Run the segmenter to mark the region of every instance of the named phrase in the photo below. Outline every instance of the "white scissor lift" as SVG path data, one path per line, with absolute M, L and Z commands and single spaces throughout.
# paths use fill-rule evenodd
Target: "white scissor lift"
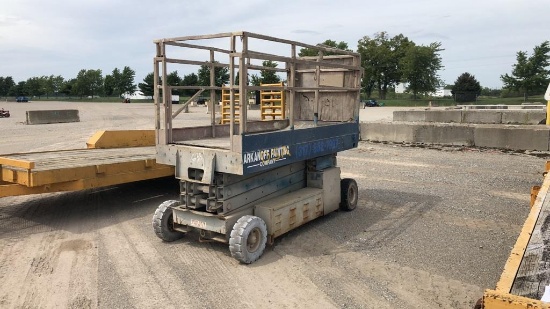
M 228 243 L 231 255 L 243 263 L 252 263 L 261 256 L 267 243 L 271 244 L 275 238 L 305 223 L 338 209 L 353 210 L 358 202 L 358 187 L 354 179 L 340 179 L 340 169 L 336 163 L 337 152 L 357 147 L 359 139 L 359 99 L 362 70 L 359 54 L 323 46 L 317 46 L 246 32 L 233 32 L 155 40 L 156 54 L 154 61 L 154 96 L 156 112 L 156 162 L 175 166 L 175 175 L 180 181 L 180 199 L 163 202 L 154 213 L 152 225 L 156 235 L 164 241 L 174 241 L 193 229 L 198 230 L 201 239 Z M 213 111 L 209 123 L 196 127 L 177 127 L 177 117 L 187 104 L 174 111 L 170 100 L 173 90 L 197 91 L 187 102 L 202 94 L 209 93 L 209 110 L 215 111 L 215 104 L 221 96 L 222 88 L 230 91 L 229 122 L 221 124 Z M 286 119 L 256 121 L 248 117 L 248 97 L 261 90 L 284 91 Z M 167 74 L 183 66 L 201 67 L 209 73 L 210 84 L 205 86 L 184 86 L 167 84 Z M 280 85 L 255 86 L 250 84 L 249 75 L 261 72 L 277 72 L 286 82 Z M 308 48 L 319 52 L 315 57 L 297 57 L 297 48 Z M 229 75 L 229 80 L 223 80 L 224 73 Z

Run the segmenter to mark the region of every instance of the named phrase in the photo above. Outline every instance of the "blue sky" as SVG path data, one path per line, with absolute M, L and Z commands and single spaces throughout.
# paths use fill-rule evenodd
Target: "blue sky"
M 140 82 L 152 69 L 152 59 L 155 52 L 154 39 L 235 31 L 249 31 L 316 45 L 328 39 L 347 42 L 351 49 L 356 49 L 358 40 L 365 36 L 373 36 L 376 32 L 385 31 L 393 36 L 401 33 L 419 45 L 426 45 L 432 42 L 441 42 L 444 49 L 441 53 L 444 69 L 438 73 L 445 82 L 451 85 L 462 72 L 474 74 L 483 87 L 498 88 L 502 86 L 500 75 L 511 72 L 518 51 L 523 50 L 530 54 L 535 46 L 550 38 L 550 3 L 546 0 L 457 0 L 329 1 L 322 0 L 314 1 L 238 1 L 178 1 L 160 0 L 156 1 L 100 0 L 47 1 L 39 0 L 0 0 L 0 76 L 12 76 L 16 82 L 35 76 L 48 75 L 62 75 L 65 79 L 74 78 L 81 69 L 101 69 L 104 75 L 111 73 L 113 69 L 128 66 L 136 71 L 136 83 Z M 191 72 L 179 72 L 180 76 Z

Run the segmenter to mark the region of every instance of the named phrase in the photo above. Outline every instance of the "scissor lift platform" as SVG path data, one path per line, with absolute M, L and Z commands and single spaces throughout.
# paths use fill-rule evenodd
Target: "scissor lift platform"
M 274 238 L 309 221 L 338 209 L 351 210 L 357 205 L 358 191 L 355 180 L 340 178 L 340 169 L 336 163 L 337 152 L 357 147 L 359 140 L 359 99 L 362 70 L 359 54 L 323 46 L 317 46 L 246 32 L 234 32 L 154 40 L 157 52 L 154 61 L 157 162 L 175 167 L 175 175 L 180 181 L 180 199 L 163 202 L 153 216 L 153 228 L 158 237 L 165 241 L 173 241 L 192 229 L 198 229 L 201 239 L 228 243 L 232 256 L 244 263 L 251 263 L 260 257 L 267 243 L 272 243 Z M 209 110 L 215 111 L 213 104 L 221 97 L 223 108 L 221 121 L 212 113 L 209 125 L 190 128 L 175 128 L 173 120 L 179 113 L 172 110 L 169 98 L 174 90 L 210 92 Z M 159 82 L 168 79 L 168 72 L 180 69 L 182 65 L 207 67 L 210 74 L 210 85 L 180 86 Z M 248 97 L 258 91 L 277 94 L 277 117 L 262 117 L 263 121 L 252 121 L 248 116 Z M 286 75 L 286 83 L 252 85 L 248 79 L 252 71 L 270 71 Z M 297 57 L 299 47 L 318 50 L 318 57 Z M 282 46 L 281 50 L 266 48 L 267 53 L 252 49 L 264 46 L 271 44 Z M 221 73 L 228 72 L 227 85 L 220 85 Z M 230 47 L 225 49 L 219 42 L 229 42 Z M 196 58 L 202 52 L 206 58 Z

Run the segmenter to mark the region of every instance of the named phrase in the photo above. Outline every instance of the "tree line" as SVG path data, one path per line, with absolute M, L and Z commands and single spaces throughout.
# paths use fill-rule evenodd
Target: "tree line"
M 120 96 L 125 93 L 132 93 L 136 91 L 136 86 L 134 82 L 136 72 L 126 65 L 122 70 L 115 68 L 112 73 L 103 77 L 101 70 L 85 69 L 80 70 L 75 78 L 66 80 L 61 76 L 50 75 L 50 76 L 31 77 L 25 81 L 15 82 L 11 76 L 4 77 L 0 76 L 0 97 L 15 96 L 31 96 L 40 98 L 43 97 L 74 96 L 83 97 L 92 96 Z
M 440 52 L 444 50 L 440 41 L 420 46 L 402 34 L 391 37 L 387 32 L 378 32 L 371 37 L 365 36 L 358 41 L 357 50 L 361 57 L 364 73 L 361 83 L 362 91 L 370 98 L 375 91 L 380 99 L 385 99 L 388 91 L 400 83 L 405 83 L 415 99 L 417 95 L 432 93 L 444 84 L 437 72 L 443 68 Z M 134 85 L 135 71 L 126 66 L 121 71 L 117 68 L 103 78 L 101 70 L 81 70 L 75 78 L 66 80 L 61 76 L 49 76 L 33 77 L 16 84 L 12 77 L 0 77 L 0 96 L 30 95 L 35 97 L 64 95 L 71 96 L 120 96 L 126 93 L 132 93 L 139 89 L 146 96 L 153 96 L 153 73 L 149 73 L 140 84 Z M 528 95 L 543 93 L 550 80 L 549 62 L 550 58 L 550 43 L 546 41 L 534 48 L 531 56 L 524 51 L 519 51 L 516 56 L 517 63 L 513 65 L 512 74 L 504 74 L 500 76 L 506 90 L 524 94 L 526 99 Z M 451 87 L 456 100 L 471 101 L 483 91 L 495 93 L 491 89 L 483 88 L 471 73 L 463 72 Z M 170 72 L 167 76 L 167 83 L 173 86 L 210 86 L 210 68 L 206 65 L 202 65 L 197 72 L 179 76 L 177 71 Z M 248 82 L 253 85 L 282 82 L 280 78 L 273 70 L 260 70 L 259 75 L 255 74 L 247 77 Z M 215 86 L 227 84 L 229 80 L 229 71 L 227 67 L 215 67 Z M 320 45 L 351 51 L 347 43 L 327 40 Z M 315 49 L 303 48 L 299 52 L 300 57 L 317 56 L 319 52 Z M 192 96 L 196 90 L 177 90 L 174 94 Z M 270 61 L 264 61 L 263 66 L 276 67 L 277 63 Z M 240 79 L 236 76 L 236 83 Z M 323 55 L 333 54 L 329 52 Z

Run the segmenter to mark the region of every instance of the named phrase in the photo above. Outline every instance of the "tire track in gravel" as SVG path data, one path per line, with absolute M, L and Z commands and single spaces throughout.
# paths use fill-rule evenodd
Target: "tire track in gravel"
M 16 274 L 11 274 L 8 278 L 6 284 L 10 286 L 18 286 L 19 293 L 17 298 L 9 297 L 2 297 L 13 306 L 34 307 L 48 307 L 87 308 L 92 305 L 97 284 L 97 252 L 94 245 L 93 235 L 86 233 L 87 224 L 75 223 L 79 213 L 77 202 L 83 194 L 75 193 L 40 196 L 34 196 L 31 202 L 18 205 L 13 209 L 7 209 L 20 216 L 17 227 L 7 233 L 17 245 L 13 248 L 18 252 L 2 252 L 3 259 L 7 259 L 10 264 L 14 263 L 18 265 Z M 27 222 L 33 222 L 31 229 L 27 228 Z
M 302 272 L 308 276 L 317 286 L 320 290 L 330 297 L 339 307 L 362 308 L 462 308 L 471 307 L 475 298 L 480 296 L 482 291 L 479 287 L 467 284 L 423 271 L 401 266 L 394 263 L 378 260 L 368 256 L 363 253 L 351 251 L 347 245 L 339 245 L 321 232 L 314 229 L 286 241 L 276 248 L 283 255 L 291 255 L 301 244 L 315 241 L 315 245 L 308 247 L 306 251 L 309 257 L 299 256 L 308 260 L 300 266 Z
M 230 269 L 226 266 L 227 260 L 232 260 L 226 252 L 221 253 L 223 245 L 198 243 L 195 239 L 165 243 L 156 237 L 151 226 L 151 219 L 155 209 L 160 203 L 137 196 L 130 196 L 133 192 L 128 191 L 114 196 L 99 195 L 97 203 L 103 203 L 107 205 L 104 209 L 118 209 L 112 212 L 99 215 L 109 221 L 99 232 L 101 250 L 105 252 L 104 258 L 108 260 L 100 261 L 100 277 L 108 276 L 110 271 L 117 273 L 107 284 L 116 285 L 118 289 L 122 289 L 132 307 L 143 308 L 159 305 L 171 307 L 208 308 L 226 308 L 228 300 L 232 305 L 244 308 L 251 307 L 247 303 L 235 298 L 235 293 L 239 293 L 239 288 L 234 286 Z M 100 298 L 101 302 L 109 304 L 120 304 L 120 302 L 108 300 L 114 296 L 111 290 L 102 290 Z M 131 200 L 143 200 L 132 204 Z M 132 206 L 117 207 L 117 205 L 128 205 Z

